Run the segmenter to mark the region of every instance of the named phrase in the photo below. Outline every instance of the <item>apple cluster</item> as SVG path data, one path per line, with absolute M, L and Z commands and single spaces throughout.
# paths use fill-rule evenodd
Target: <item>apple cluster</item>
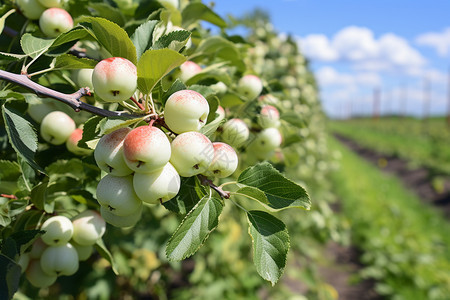
M 106 222 L 118 227 L 127 227 L 135 225 L 142 213 L 143 203 L 150 204 L 164 203 L 177 195 L 179 191 L 181 182 L 180 176 L 189 177 L 201 174 L 210 177 L 222 178 L 230 176 L 236 169 L 238 165 L 238 156 L 230 145 L 220 142 L 214 142 L 198 131 L 205 125 L 209 112 L 209 105 L 207 100 L 198 92 L 191 90 L 182 90 L 172 94 L 165 103 L 164 112 L 164 121 L 170 130 L 166 132 L 151 124 L 132 129 L 127 127 L 119 129 L 103 136 L 99 141 L 94 152 L 94 157 L 99 168 L 107 173 L 99 182 L 97 188 L 97 200 L 101 206 L 100 211 Z
M 27 279 L 33 286 L 41 288 L 52 285 L 56 280 L 58 276 L 69 276 L 75 273 L 79 267 L 79 261 L 87 260 L 91 255 L 93 251 L 93 245 L 97 243 L 102 237 L 106 229 L 106 224 L 104 220 L 96 211 L 91 210 L 87 210 L 70 219 L 64 216 L 55 216 L 51 217 L 44 222 L 40 229 L 44 232 L 42 236 L 33 243 L 29 252 L 24 253 L 21 257 L 19 263 L 24 271 Z
M 73 28 L 73 20 L 70 14 L 65 9 L 61 8 L 64 4 L 64 0 L 17 0 L 16 2 L 20 10 L 25 17 L 31 20 L 39 20 L 39 26 L 41 30 L 47 37 L 54 38 L 63 33 L 68 31 Z

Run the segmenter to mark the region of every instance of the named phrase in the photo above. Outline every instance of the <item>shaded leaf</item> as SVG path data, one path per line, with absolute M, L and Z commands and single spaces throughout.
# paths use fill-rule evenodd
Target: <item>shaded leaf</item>
M 59 69 L 80 69 L 84 68 L 88 69 L 92 69 L 96 66 L 97 62 L 97 61 L 91 59 L 83 58 L 79 58 L 73 55 L 69 54 L 64 54 L 55 58 L 55 60 L 54 69 L 58 70 Z

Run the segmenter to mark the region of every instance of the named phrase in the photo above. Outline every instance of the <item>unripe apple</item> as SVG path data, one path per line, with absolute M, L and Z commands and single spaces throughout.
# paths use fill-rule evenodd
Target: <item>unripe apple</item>
M 48 245 L 43 242 L 41 238 L 38 238 L 38 239 L 34 241 L 32 247 L 31 246 L 30 257 L 32 259 L 39 259 L 41 256 L 43 252 L 48 246 Z
M 138 197 L 143 201 L 150 204 L 155 204 L 165 202 L 173 198 L 178 194 L 180 187 L 180 176 L 174 167 L 168 162 L 163 168 L 151 173 L 135 173 L 133 177 L 133 183 L 134 189 Z
M 214 151 L 214 157 L 208 169 L 204 174 L 207 176 L 211 176 L 220 178 L 224 178 L 229 176 L 237 169 L 238 163 L 238 157 L 234 149 L 229 145 L 225 143 L 218 142 L 213 143 Z
M 42 13 L 39 19 L 39 25 L 43 33 L 47 36 L 52 38 L 56 37 L 62 33 L 66 32 L 73 28 L 73 20 L 71 16 L 68 12 L 60 8 L 54 7 L 46 10 Z
M 92 83 L 96 94 L 102 99 L 107 102 L 120 102 L 128 99 L 135 93 L 137 86 L 137 67 L 130 61 L 121 57 L 112 57 L 100 61 L 94 68 L 92 76 Z
M 67 243 L 72 238 L 73 232 L 73 227 L 72 223 L 68 217 L 62 216 L 55 216 L 46 220 L 41 226 L 41 230 L 46 231 L 41 237 L 43 242 L 50 246 L 54 246 L 63 245 Z
M 126 165 L 123 153 L 123 142 L 126 136 L 132 129 L 126 127 L 125 128 L 121 128 L 103 136 L 98 142 L 94 151 L 94 157 L 99 168 L 104 171 L 109 173 L 115 176 L 123 176 L 130 175 L 133 171 Z
M 50 275 L 44 272 L 41 267 L 40 260 L 31 260 L 27 269 L 25 273 L 25 275 L 28 281 L 34 286 L 38 288 L 42 288 L 47 287 L 51 285 L 56 281 L 57 277 L 56 275 Z
M 246 142 L 249 136 L 250 132 L 248 127 L 245 122 L 237 118 L 228 120 L 223 126 L 222 129 L 222 134 L 221 136 L 223 141 L 235 147 L 241 146 L 245 142 Z
M 82 148 L 78 146 L 78 142 L 82 139 L 83 131 L 81 128 L 78 128 L 73 131 L 69 137 L 66 142 L 66 146 L 69 151 L 77 155 L 83 156 L 86 155 L 90 155 L 93 151 L 92 149 L 88 149 Z
M 102 206 L 110 210 L 114 215 L 124 216 L 132 213 L 142 206 L 142 201 L 137 196 L 133 187 L 133 179 L 131 175 L 127 176 L 119 177 L 108 174 L 102 178 L 98 184 L 96 192 L 98 202 Z
M 222 120 L 225 118 L 225 111 L 223 107 L 222 106 L 218 106 L 217 111 L 216 109 L 216 114 L 218 114 L 217 118 L 215 119 Z
M 30 257 L 29 253 L 23 253 L 22 256 L 21 254 L 17 263 L 21 268 L 21 272 L 24 273 L 28 266 L 31 258 Z
M 142 211 L 143 207 L 141 206 L 135 211 L 132 213 L 128 215 L 123 216 L 119 216 L 114 214 L 107 208 L 101 205 L 100 210 L 101 216 L 103 217 L 106 222 L 116 227 L 131 227 L 135 225 L 140 220 L 142 213 Z
M 196 63 L 192 61 L 187 61 L 180 65 L 180 72 L 179 79 L 184 82 L 186 82 L 191 78 L 202 71 L 202 68 Z
M 76 125 L 72 118 L 63 112 L 59 111 L 53 111 L 44 117 L 41 123 L 40 128 L 40 132 L 43 139 L 48 142 L 55 145 L 60 145 L 64 143 L 68 139 L 72 132 L 76 129 Z
M 30 19 L 31 20 L 37 20 L 45 10 L 46 8 L 42 5 L 36 0 L 16 0 L 16 4 L 19 6 L 20 10 L 26 18 Z
M 252 100 L 256 98 L 261 92 L 263 88 L 263 85 L 261 80 L 258 76 L 252 75 L 245 75 L 239 80 L 237 88 L 238 92 L 242 94 L 243 96 L 249 100 Z
M 64 3 L 64 0 L 37 0 L 41 3 L 40 4 L 48 8 L 57 7 L 62 7 Z
M 171 155 L 171 149 L 170 142 L 166 134 L 158 128 L 153 126 L 141 126 L 130 131 L 124 140 L 123 147 L 123 152 L 125 161 L 129 168 L 137 172 L 147 173 L 155 171 L 165 166 L 169 160 Z
M 165 105 L 164 114 L 164 119 L 169 128 L 176 133 L 181 133 L 191 131 L 199 131 L 206 123 L 209 112 L 209 105 L 207 100 L 198 92 L 190 90 L 182 90 L 172 94 L 168 99 Z
M 280 118 L 279 111 L 274 106 L 268 105 L 264 105 L 261 109 L 260 113 L 258 116 L 258 124 L 263 128 L 268 128 L 272 127 L 276 128 L 280 125 L 279 116 Z
M 174 10 L 177 10 L 179 6 L 179 0 L 158 0 L 158 2 L 164 6 L 166 8 Z
M 200 174 L 206 171 L 211 163 L 214 156 L 214 148 L 210 140 L 203 134 L 196 132 L 186 132 L 177 136 L 171 143 L 172 153 L 170 161 L 177 171 L 180 176 L 188 177 Z
M 38 100 L 28 104 L 28 109 L 27 111 L 31 118 L 38 123 L 41 123 L 44 117 L 48 114 L 53 111 L 55 111 L 55 108 L 51 99 L 47 98 L 41 98 Z
M 93 245 L 81 245 L 73 241 L 70 242 L 70 243 L 75 249 L 77 253 L 79 262 L 80 261 L 84 261 L 88 259 L 92 254 L 93 250 Z
M 94 91 L 93 85 L 92 82 L 92 76 L 94 69 L 88 69 L 84 68 L 82 69 L 78 69 L 74 71 L 73 70 L 72 77 L 81 89 L 87 87 L 91 90 L 89 91 Z
M 66 275 L 67 276 L 73 275 L 78 269 L 79 265 L 79 261 L 77 252 L 73 246 L 69 243 L 65 243 L 67 244 L 56 246 L 51 246 L 46 249 L 43 253 L 40 260 L 40 264 L 42 269 L 47 275 L 54 276 Z
M 213 89 L 216 94 L 221 94 L 219 95 L 225 94 L 228 88 L 222 81 L 220 81 L 216 83 L 209 86 Z
M 273 151 L 274 150 L 281 145 L 282 141 L 282 137 L 281 134 L 278 129 L 274 128 L 267 128 L 258 133 L 258 134 L 255 139 L 252 143 L 256 151 L 267 152 Z
M 104 220 L 99 213 L 93 210 L 86 210 L 73 218 L 72 221 L 74 230 L 73 233 L 72 240 L 78 244 L 83 246 L 96 244 L 95 243 L 102 237 L 106 230 L 106 224 Z

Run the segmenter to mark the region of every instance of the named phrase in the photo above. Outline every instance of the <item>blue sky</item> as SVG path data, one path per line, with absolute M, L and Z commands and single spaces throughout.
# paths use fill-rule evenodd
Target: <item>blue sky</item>
M 263 8 L 270 13 L 272 22 L 279 32 L 289 34 L 296 38 L 304 54 L 310 59 L 312 68 L 320 84 L 321 96 L 325 110 L 331 116 L 342 117 L 349 113 L 349 106 L 355 113 L 370 113 L 372 108 L 373 91 L 376 86 L 381 89 L 381 111 L 397 113 L 406 110 L 408 114 L 423 116 L 425 81 L 430 84 L 430 114 L 445 114 L 447 109 L 447 72 L 450 61 L 450 1 L 398 0 L 360 0 L 356 1 L 342 0 L 274 0 L 270 1 L 254 0 L 216 0 L 214 10 L 224 17 L 228 14 L 238 16 L 257 7 Z M 404 91 L 408 97 L 406 104 L 401 99 Z

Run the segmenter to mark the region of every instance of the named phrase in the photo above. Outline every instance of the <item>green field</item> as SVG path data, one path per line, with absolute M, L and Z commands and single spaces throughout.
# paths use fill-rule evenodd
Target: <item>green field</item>
M 419 165 L 424 166 L 441 174 L 450 174 L 450 149 L 449 145 L 450 137 L 450 129 L 447 125 L 444 118 L 440 118 L 421 120 L 410 118 L 382 118 L 377 120 L 373 119 L 354 119 L 342 121 L 329 121 L 329 127 L 332 132 L 336 133 L 354 140 L 359 144 L 373 149 L 387 155 L 393 155 L 407 159 Z

